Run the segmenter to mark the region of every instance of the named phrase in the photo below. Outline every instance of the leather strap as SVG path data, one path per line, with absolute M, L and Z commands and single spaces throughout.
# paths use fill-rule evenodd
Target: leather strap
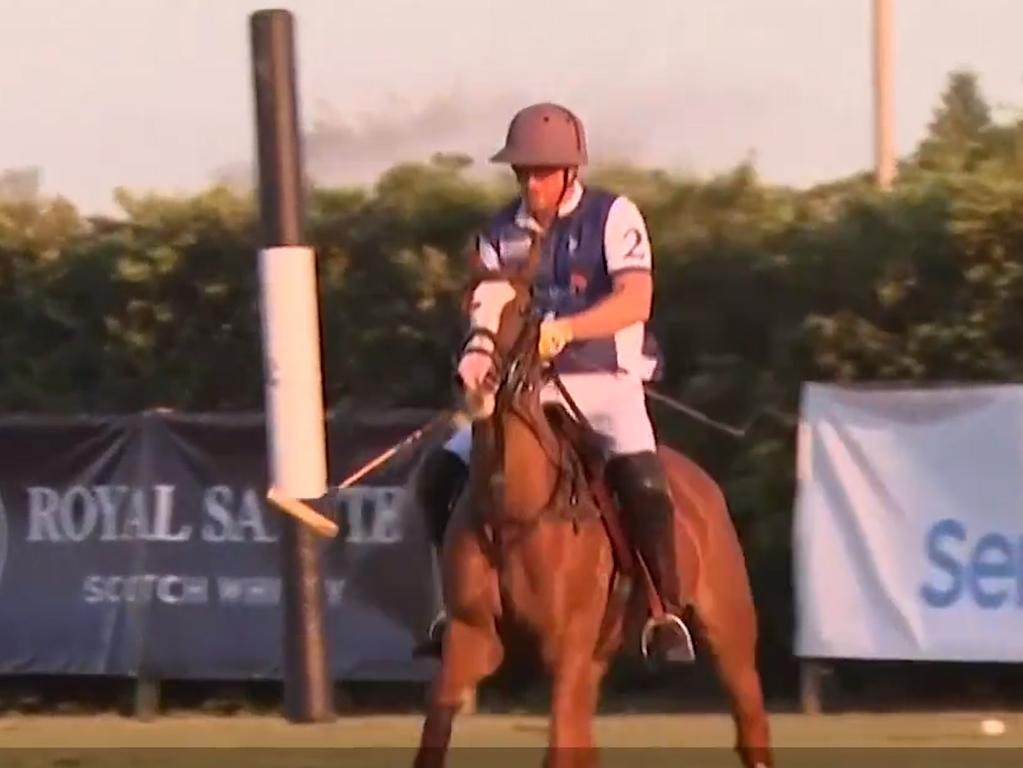
M 622 568 L 631 572 L 637 565 L 644 585 L 650 614 L 656 620 L 660 620 L 666 613 L 659 593 L 655 586 L 649 568 L 638 551 L 634 555 L 632 550 L 624 540 L 619 526 L 609 521 L 606 527 L 612 540 L 613 547 L 617 550 L 622 560 Z M 576 419 L 588 429 L 592 429 L 591 425 L 567 390 L 557 372 L 551 369 L 550 376 Z M 613 502 L 602 478 L 594 478 L 594 491 L 598 498 L 598 502 L 603 509 L 614 510 L 619 509 Z

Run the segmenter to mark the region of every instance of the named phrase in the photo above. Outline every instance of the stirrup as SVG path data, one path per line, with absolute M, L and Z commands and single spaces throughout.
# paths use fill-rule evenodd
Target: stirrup
M 442 609 L 431 622 L 427 630 L 426 638 L 418 642 L 413 648 L 412 654 L 414 658 L 426 657 L 441 658 L 443 650 L 442 643 L 447 621 L 447 613 Z
M 439 643 L 442 641 L 448 617 L 445 609 L 441 609 L 429 625 L 427 632 L 427 636 L 430 641 Z
M 681 654 L 675 649 L 670 650 L 666 657 L 666 661 L 681 663 L 691 663 L 695 661 L 695 650 L 691 634 L 685 623 L 677 616 L 671 613 L 667 613 L 661 618 L 649 617 L 643 628 L 641 638 L 641 652 L 645 661 L 650 665 L 650 642 L 655 631 L 660 627 L 671 625 L 679 631 L 684 647 Z

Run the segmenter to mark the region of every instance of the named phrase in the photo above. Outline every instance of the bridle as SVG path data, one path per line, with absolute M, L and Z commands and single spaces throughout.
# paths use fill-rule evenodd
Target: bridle
M 544 417 L 542 413 L 533 414 L 519 405 L 519 393 L 541 388 L 552 380 L 565 393 L 562 385 L 552 365 L 543 363 L 538 377 L 530 377 L 535 361 L 529 357 L 543 315 L 534 307 L 531 291 L 529 302 L 518 302 L 518 312 L 524 319 L 522 326 L 506 353 L 499 351 L 497 334 L 485 328 L 470 329 L 461 348 L 461 355 L 469 353 L 481 354 L 489 358 L 493 366 L 490 383 L 494 385 L 495 404 L 491 420 L 495 447 L 503 443 L 504 421 L 509 417 L 518 419 L 533 435 L 548 461 L 555 469 L 557 476 L 551 496 L 544 508 L 526 527 L 530 528 L 553 510 L 570 463 L 568 442 L 554 440 L 554 444 L 542 434 L 543 430 L 535 421 Z M 503 475 L 504 452 L 497 451 L 494 469 Z M 478 337 L 491 341 L 492 349 L 474 343 Z M 575 508 L 577 492 L 574 488 L 570 490 L 570 507 Z
M 521 390 L 528 372 L 522 361 L 528 351 L 527 346 L 533 337 L 541 319 L 541 314 L 534 308 L 531 295 L 528 303 L 517 302 L 519 315 L 524 318 L 522 325 L 511 346 L 505 354 L 500 351 L 498 338 L 496 333 L 486 328 L 475 328 L 470 330 L 460 348 L 460 357 L 469 353 L 480 354 L 490 359 L 492 366 L 490 383 L 495 385 L 495 396 L 498 402 L 503 398 L 516 395 Z M 491 348 L 474 343 L 478 337 L 491 341 Z

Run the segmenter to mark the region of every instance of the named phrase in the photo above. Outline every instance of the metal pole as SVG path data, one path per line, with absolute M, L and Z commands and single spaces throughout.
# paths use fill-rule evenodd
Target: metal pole
M 895 156 L 893 144 L 891 79 L 891 7 L 890 0 L 873 0 L 873 54 L 874 110 L 875 177 L 877 185 L 884 190 L 890 189 L 895 175 Z
M 261 10 L 250 16 L 263 246 L 259 253 L 270 486 L 294 499 L 317 499 L 325 496 L 327 479 L 315 256 L 312 249 L 304 245 L 302 163 L 296 91 L 293 15 L 287 10 Z M 288 514 L 282 517 L 281 556 L 282 585 L 284 706 L 286 717 L 293 722 L 329 721 L 334 717 L 331 680 L 327 662 L 324 616 L 324 590 L 317 539 L 312 531 Z

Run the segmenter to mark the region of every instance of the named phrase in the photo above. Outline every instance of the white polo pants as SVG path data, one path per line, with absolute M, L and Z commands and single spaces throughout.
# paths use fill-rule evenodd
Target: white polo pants
M 603 373 L 561 374 L 561 380 L 576 404 L 595 430 L 605 436 L 609 442 L 609 454 L 613 456 L 656 450 L 656 441 L 646 404 L 642 380 L 636 375 Z M 468 464 L 471 450 L 472 436 L 471 424 L 466 424 L 455 432 L 444 447 Z M 564 401 L 555 385 L 549 382 L 541 392 L 541 402 Z

